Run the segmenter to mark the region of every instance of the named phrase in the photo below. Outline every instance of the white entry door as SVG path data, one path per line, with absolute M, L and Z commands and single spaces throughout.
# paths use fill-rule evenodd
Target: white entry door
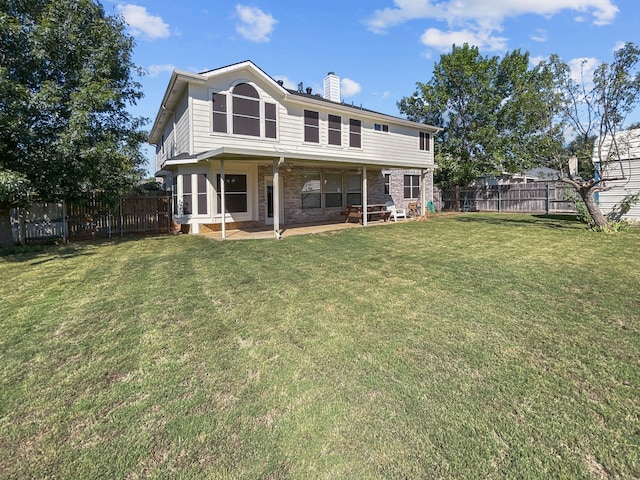
M 273 225 L 274 221 L 274 195 L 273 176 L 267 176 L 265 179 L 266 190 L 265 194 L 266 202 L 266 212 L 265 217 L 267 225 Z M 280 177 L 279 194 L 280 216 L 280 225 L 284 224 L 284 211 L 283 180 L 281 175 Z

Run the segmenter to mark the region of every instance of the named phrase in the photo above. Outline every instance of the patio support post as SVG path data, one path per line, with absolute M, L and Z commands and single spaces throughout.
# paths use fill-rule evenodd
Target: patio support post
M 226 213 L 225 190 L 225 180 L 224 163 L 224 159 L 220 159 L 220 183 L 221 205 L 222 222 L 221 225 L 221 237 L 223 240 L 226 239 Z
M 281 239 L 280 228 L 280 195 L 279 166 L 284 163 L 284 157 L 280 157 L 279 160 L 274 162 L 273 169 L 273 193 L 272 191 L 273 199 L 273 211 L 274 229 L 274 233 L 275 239 L 279 240 Z
M 427 180 L 428 170 L 422 169 L 420 177 L 420 193 L 421 199 L 420 203 L 421 203 L 420 214 L 423 218 L 426 214 L 426 202 L 427 194 L 426 196 L 427 184 Z
M 366 167 L 363 167 L 362 172 L 362 217 L 363 226 L 367 226 L 368 215 L 367 214 L 367 205 L 368 201 L 367 194 L 367 171 Z

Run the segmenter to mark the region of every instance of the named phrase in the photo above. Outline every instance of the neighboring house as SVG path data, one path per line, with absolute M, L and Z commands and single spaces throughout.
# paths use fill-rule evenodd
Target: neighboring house
M 156 145 L 157 173 L 172 190 L 175 222 L 190 225 L 193 233 L 208 230 L 225 230 L 229 227 L 272 225 L 277 239 L 281 226 L 342 220 L 341 212 L 350 204 L 367 205 L 392 201 L 402 208 L 411 200 L 420 200 L 424 206 L 432 197 L 433 137 L 438 128 L 375 112 L 341 102 L 339 77 L 331 72 L 324 80 L 324 96 L 316 95 L 309 89 L 288 90 L 249 61 L 197 74 L 177 70 L 173 72 L 150 135 L 150 143 Z
M 542 166 L 543 167 L 538 167 L 519 173 L 514 174 L 505 172 L 501 175 L 484 175 L 478 178 L 479 179 L 473 183 L 476 185 L 485 186 L 508 185 L 530 183 L 538 181 L 553 180 L 558 177 L 558 170 Z
M 634 129 L 619 132 L 613 137 L 596 140 L 592 160 L 598 173 L 598 178 L 603 180 L 603 185 L 611 188 L 598 194 L 598 201 L 602 210 L 605 215 L 614 215 L 620 211 L 620 204 L 628 195 L 640 193 L 640 129 Z M 640 221 L 640 203 L 636 203 L 621 218 L 629 220 Z M 612 178 L 619 178 L 616 180 L 606 180 Z

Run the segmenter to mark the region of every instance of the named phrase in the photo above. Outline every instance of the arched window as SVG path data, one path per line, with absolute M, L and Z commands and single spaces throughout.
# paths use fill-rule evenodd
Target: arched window
M 232 95 L 233 129 L 233 133 L 237 134 L 255 136 L 260 136 L 260 101 L 258 92 L 254 87 L 246 83 L 240 83 L 233 88 Z

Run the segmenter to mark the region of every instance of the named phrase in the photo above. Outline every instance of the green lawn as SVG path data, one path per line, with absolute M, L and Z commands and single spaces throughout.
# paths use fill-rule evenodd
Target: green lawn
M 573 221 L 523 215 L 470 214 L 283 239 L 223 243 L 193 236 L 169 236 L 68 245 L 0 256 L 0 478 L 105 479 L 174 478 L 310 479 L 439 478 L 640 478 L 640 230 L 613 235 L 595 234 Z

